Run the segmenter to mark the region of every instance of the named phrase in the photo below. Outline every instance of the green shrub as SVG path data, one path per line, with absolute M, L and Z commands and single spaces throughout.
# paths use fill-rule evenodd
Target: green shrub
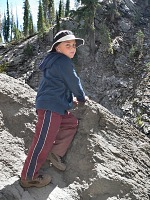
M 107 47 L 108 53 L 113 54 L 112 40 L 110 34 L 110 32 L 107 26 L 105 25 L 107 24 L 102 23 L 100 26 L 100 33 L 101 39 L 101 43 Z
M 147 64 L 146 62 L 146 67 L 150 68 L 150 62 L 148 62 Z
M 136 46 L 138 49 L 139 47 L 141 51 L 143 48 L 144 38 L 144 34 L 140 29 L 136 34 Z
M 129 52 L 129 57 L 130 59 L 134 58 L 135 54 L 137 50 L 137 48 L 136 47 L 132 45 L 132 46 Z
M 34 54 L 33 50 L 33 46 L 31 44 L 27 43 L 26 47 L 24 49 L 24 55 L 28 57 L 32 57 Z
M 139 60 L 142 56 L 143 52 L 144 37 L 144 33 L 140 30 L 136 33 L 135 38 L 136 36 L 136 41 L 134 45 L 133 44 L 129 52 L 129 58 L 132 59 L 133 59 L 138 55 Z
M 0 64 L 0 73 L 6 72 L 7 66 L 8 68 L 8 63 L 6 61 Z
M 136 122 L 139 127 L 142 127 L 143 123 L 141 119 L 141 116 L 138 115 L 136 119 Z

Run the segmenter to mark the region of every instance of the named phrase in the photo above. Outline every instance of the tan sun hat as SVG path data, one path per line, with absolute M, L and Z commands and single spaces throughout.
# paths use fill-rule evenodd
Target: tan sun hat
M 50 52 L 55 51 L 55 47 L 57 43 L 59 43 L 70 40 L 75 40 L 76 42 L 76 47 L 79 47 L 80 45 L 84 45 L 84 39 L 74 37 L 76 36 L 70 31 L 68 30 L 63 30 L 61 31 L 60 31 L 55 35 L 52 46 L 51 47 Z

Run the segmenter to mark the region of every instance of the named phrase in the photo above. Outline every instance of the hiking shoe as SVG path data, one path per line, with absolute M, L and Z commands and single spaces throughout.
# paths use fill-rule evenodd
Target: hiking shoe
M 37 187 L 38 188 L 43 187 L 47 185 L 51 182 L 51 178 L 50 175 L 46 174 L 44 175 L 40 175 L 36 178 L 32 180 L 20 180 L 20 185 L 25 188 L 33 187 Z
M 63 162 L 62 157 L 59 156 L 51 152 L 48 154 L 47 160 L 51 161 L 52 164 L 58 169 L 62 171 L 65 171 L 66 167 L 66 166 Z

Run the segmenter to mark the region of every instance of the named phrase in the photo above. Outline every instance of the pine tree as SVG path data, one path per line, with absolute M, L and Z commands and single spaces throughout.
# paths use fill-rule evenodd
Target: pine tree
M 0 44 L 2 41 L 2 22 L 1 11 L 0 14 Z
M 16 10 L 16 22 L 14 22 L 13 28 L 14 40 L 18 41 L 22 36 L 23 36 L 21 31 L 19 29 L 19 22 L 18 18 L 17 9 Z
M 44 20 L 47 27 L 48 27 L 49 23 L 49 0 L 42 0 L 41 4 L 43 5 L 43 10 Z
M 62 19 L 65 15 L 64 14 L 64 7 L 63 2 L 64 1 L 60 0 L 59 5 L 59 11 L 57 12 L 56 10 L 56 17 L 57 29 L 57 33 L 60 29 L 60 23 L 61 17 Z
M 65 5 L 63 0 L 62 1 L 62 13 L 61 18 L 64 18 L 65 16 Z
M 95 43 L 95 32 L 94 21 L 96 10 L 98 4 L 98 0 L 78 0 L 79 4 L 81 1 L 81 5 L 83 5 L 82 9 L 83 13 L 82 11 L 82 17 L 84 18 L 85 24 L 85 29 L 88 33 L 89 39 L 91 50 L 92 53 L 94 54 L 96 46 Z M 81 10 L 80 11 L 81 13 Z
M 34 34 L 35 30 L 34 32 L 33 19 L 31 14 L 30 12 L 29 21 L 29 34 L 30 36 Z
M 13 37 L 13 32 L 14 18 L 13 11 L 11 9 L 11 13 L 10 26 L 10 41 L 12 41 Z
M 8 13 L 6 15 L 4 14 L 3 29 L 3 33 L 5 42 L 8 42 L 9 41 L 10 31 L 10 22 L 9 9 L 9 5 L 8 0 L 7 1 L 7 9 L 6 13 Z
M 6 14 L 4 12 L 3 25 L 3 29 L 2 27 L 3 31 L 4 40 L 6 43 L 8 39 L 7 36 L 7 25 Z
M 51 9 L 51 15 L 50 24 L 54 24 L 55 20 L 55 13 L 54 0 L 51 0 L 52 4 Z
M 2 33 L 0 33 L 0 43 L 2 43 Z
M 65 13 L 65 17 L 68 17 L 69 16 L 70 6 L 70 0 L 67 0 L 66 3 Z
M 61 0 L 60 0 L 59 5 L 59 9 L 58 14 L 59 20 L 65 16 L 64 7 L 63 1 Z
M 17 41 L 21 38 L 21 33 L 19 29 L 17 27 L 16 23 L 14 22 L 13 26 L 13 30 L 14 40 Z
M 25 0 L 24 3 L 24 9 L 23 24 L 23 32 L 25 37 L 28 36 L 29 32 L 29 24 L 30 10 L 30 6 L 28 0 Z
M 57 33 L 60 29 L 60 20 L 58 12 L 56 10 L 56 21 Z
M 48 28 L 52 23 L 54 20 L 55 15 L 54 4 L 54 0 L 42 0 L 43 10 L 45 23 Z
M 19 22 L 18 18 L 17 7 L 16 10 L 16 26 L 18 30 L 19 24 Z
M 54 0 L 49 0 L 49 23 L 50 25 L 54 23 L 55 19 L 55 11 L 54 4 Z
M 8 0 L 7 1 L 7 39 L 8 37 L 7 43 L 9 39 L 9 36 L 10 32 L 9 34 L 10 28 L 10 20 L 9 9 L 9 5 Z
M 39 33 L 43 33 L 46 29 L 45 21 L 43 9 L 41 0 L 39 1 L 38 14 L 37 29 Z

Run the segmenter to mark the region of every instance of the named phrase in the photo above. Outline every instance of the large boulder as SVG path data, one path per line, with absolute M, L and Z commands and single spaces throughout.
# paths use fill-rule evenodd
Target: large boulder
M 1 172 L 0 181 L 0 200 L 75 200 L 91 200 L 148 200 L 150 185 L 148 180 L 149 170 L 149 153 L 150 149 L 149 142 L 149 138 L 144 135 L 125 121 L 117 117 L 100 105 L 90 100 L 83 106 L 80 105 L 72 111 L 79 119 L 79 126 L 78 131 L 68 152 L 65 158 L 67 164 L 67 168 L 65 172 L 60 172 L 52 167 L 47 161 L 43 166 L 42 170 L 50 174 L 53 178 L 52 183 L 45 187 L 39 189 L 35 188 L 23 189 L 19 184 L 19 177 L 21 172 L 28 148 L 31 142 L 34 132 L 36 118 L 36 114 L 34 104 L 36 92 L 27 85 L 4 74 L 0 74 L 0 162 L 0 168 Z

